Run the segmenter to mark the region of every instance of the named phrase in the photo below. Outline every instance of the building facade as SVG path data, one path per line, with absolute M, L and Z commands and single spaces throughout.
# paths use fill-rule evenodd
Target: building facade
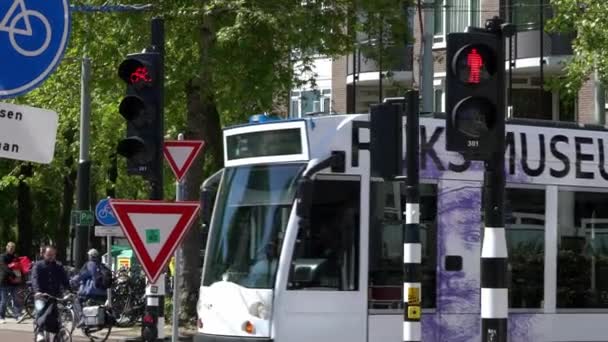
M 546 85 L 549 81 L 564 75 L 564 65 L 572 55 L 572 35 L 543 32 L 546 21 L 553 15 L 547 0 L 435 0 L 432 5 L 421 10 L 433 12 L 433 48 L 434 110 L 442 113 L 445 109 L 445 77 L 446 35 L 451 32 L 463 32 L 467 26 L 483 26 L 486 20 L 497 15 L 516 25 L 517 33 L 509 40 L 506 52 L 505 68 L 507 72 L 507 100 L 512 117 L 603 124 L 606 107 L 596 110 L 597 95 L 601 96 L 600 101 L 604 102 L 604 91 L 592 75 L 580 90 L 577 99 L 566 99 L 557 89 L 551 89 Z M 289 116 L 295 117 L 312 112 L 334 112 L 341 113 L 366 112 L 370 104 L 377 103 L 383 98 L 402 95 L 406 88 L 420 89 L 422 32 L 417 8 L 413 8 L 409 14 L 409 24 L 414 36 L 414 43 L 408 47 L 393 50 L 391 54 L 404 57 L 396 63 L 384 64 L 367 56 L 359 48 L 346 56 L 333 59 L 319 58 L 317 63 L 319 92 L 311 93 L 312 89 L 304 87 L 293 90 Z M 360 36 L 357 42 L 361 45 L 376 43 L 373 37 Z

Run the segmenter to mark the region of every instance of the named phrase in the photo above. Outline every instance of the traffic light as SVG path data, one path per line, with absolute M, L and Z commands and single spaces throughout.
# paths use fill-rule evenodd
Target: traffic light
M 504 133 L 504 48 L 501 32 L 496 30 L 473 29 L 463 33 L 449 33 L 447 39 L 447 60 L 448 64 L 446 76 L 446 150 L 460 152 L 469 159 L 476 160 L 487 160 L 493 151 L 498 147 L 499 139 Z
M 405 101 L 400 99 L 400 101 L 388 102 L 370 105 L 370 155 L 371 173 L 373 177 L 381 177 L 388 181 L 401 174 L 403 157 L 403 105 L 399 105 Z
M 127 120 L 127 136 L 118 143 L 117 152 L 127 158 L 127 173 L 133 175 L 141 175 L 150 180 L 159 181 L 156 176 L 162 165 L 163 121 L 163 83 L 162 60 L 161 55 L 156 52 L 145 52 L 136 54 L 130 54 L 120 65 L 118 71 L 119 76 L 126 84 L 126 93 L 119 106 L 119 112 Z

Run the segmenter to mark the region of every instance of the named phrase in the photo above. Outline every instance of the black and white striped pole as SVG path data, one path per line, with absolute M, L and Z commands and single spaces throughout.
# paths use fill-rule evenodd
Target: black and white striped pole
M 403 334 L 403 341 L 421 341 L 421 248 L 419 225 L 420 216 L 419 193 L 419 107 L 417 91 L 408 91 L 406 98 L 407 121 L 406 126 L 406 158 L 407 168 L 406 191 L 405 220 L 403 233 L 404 271 L 403 277 L 404 305 Z
M 482 342 L 508 342 L 508 292 L 507 273 L 508 255 L 506 239 L 504 209 L 505 185 L 505 118 L 505 73 L 503 67 L 497 69 L 498 92 L 496 112 L 495 145 L 489 159 L 485 161 L 484 198 L 484 226 L 481 256 L 481 310 Z M 505 56 L 505 38 L 513 33 L 513 26 L 505 23 L 500 19 L 496 17 L 486 22 L 486 29 L 498 35 L 500 44 L 497 50 L 497 65 L 502 66 Z
M 491 161 L 486 162 L 485 184 L 484 189 L 485 193 L 484 214 L 484 230 L 481 257 L 481 302 L 482 342 L 506 342 L 508 338 L 507 324 L 508 316 L 508 297 L 507 268 L 508 256 L 505 232 L 504 205 L 505 186 L 504 163 L 504 148 L 500 148 L 493 157 Z M 504 147 L 504 135 L 499 145 Z

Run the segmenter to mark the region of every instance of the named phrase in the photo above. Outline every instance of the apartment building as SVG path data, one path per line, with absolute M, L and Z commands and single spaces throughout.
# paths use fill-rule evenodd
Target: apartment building
M 553 14 L 548 0 L 435 0 L 432 8 L 423 8 L 422 11 L 432 11 L 434 19 L 433 32 L 433 48 L 434 110 L 442 113 L 445 109 L 446 35 L 451 32 L 461 32 L 468 26 L 483 26 L 486 20 L 497 15 L 516 25 L 517 32 L 507 43 L 505 67 L 507 71 L 507 101 L 513 117 L 593 123 L 604 123 L 605 105 L 602 112 L 596 109 L 596 96 L 603 96 L 603 91 L 592 76 L 581 88 L 577 99 L 567 99 L 557 90 L 553 90 L 546 86 L 547 81 L 564 75 L 564 65 L 572 54 L 572 35 L 544 32 L 545 23 Z M 396 63 L 382 63 L 369 57 L 359 48 L 350 54 L 336 59 L 319 58 L 316 67 L 320 76 L 318 83 L 324 86 L 316 91 L 306 87 L 293 90 L 289 116 L 298 116 L 313 112 L 366 112 L 371 103 L 377 103 L 381 98 L 399 96 L 408 88 L 420 89 L 422 32 L 417 7 L 409 13 L 409 23 L 414 33 L 414 44 L 403 48 L 396 48 L 390 53 L 404 57 Z M 361 35 L 358 40 L 359 45 L 376 44 L 374 38 Z

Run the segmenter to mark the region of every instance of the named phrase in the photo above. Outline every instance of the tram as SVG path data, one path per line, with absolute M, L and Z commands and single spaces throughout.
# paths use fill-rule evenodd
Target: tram
M 209 231 L 197 308 L 198 330 L 195 341 L 358 342 L 402 342 L 403 310 L 402 278 L 403 266 L 402 224 L 405 200 L 402 181 L 384 181 L 370 177 L 369 114 L 352 114 L 256 122 L 224 129 L 224 168 L 205 181 L 202 187 L 202 198 L 213 205 L 202 212 Z M 509 266 L 509 341 L 608 341 L 608 250 L 608 131 L 603 128 L 561 123 L 509 119 L 507 125 L 505 164 L 507 183 L 505 207 Z M 434 116 L 420 118 L 420 196 L 422 255 L 422 342 L 480 342 L 480 273 L 483 164 L 445 150 L 445 118 Z

